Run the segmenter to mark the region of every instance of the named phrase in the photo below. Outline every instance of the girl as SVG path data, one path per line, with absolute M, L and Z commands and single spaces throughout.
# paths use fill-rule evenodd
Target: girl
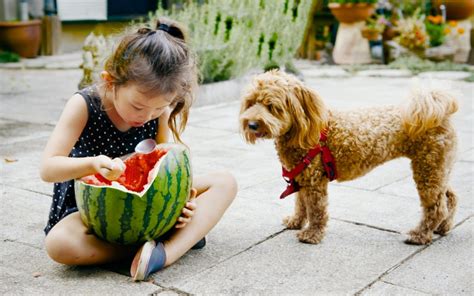
M 41 178 L 48 182 L 55 182 L 53 199 L 46 230 L 45 248 L 51 258 L 60 263 L 70 265 L 82 265 L 101 264 L 133 258 L 130 272 L 134 280 L 143 280 L 151 273 L 173 263 L 192 247 L 203 247 L 205 243 L 204 237 L 215 225 L 235 197 L 237 188 L 234 178 L 227 172 L 194 179 L 191 200 L 186 205 L 174 229 L 160 242 L 149 241 L 142 246 L 125 246 L 108 243 L 91 234 L 82 222 L 75 201 L 73 180 L 88 175 L 98 173 L 113 181 L 124 171 L 124 164 L 118 157 L 133 152 L 137 143 L 146 138 L 155 138 L 158 143 L 167 142 L 170 129 L 176 141 L 181 142 L 180 136 L 186 125 L 188 114 L 197 86 L 197 72 L 193 56 L 185 41 L 183 30 L 175 23 L 166 19 L 159 19 L 156 30 L 144 28 L 124 36 L 115 51 L 105 63 L 105 70 L 101 74 L 102 83 L 81 90 L 68 101 L 45 149 L 41 165 Z

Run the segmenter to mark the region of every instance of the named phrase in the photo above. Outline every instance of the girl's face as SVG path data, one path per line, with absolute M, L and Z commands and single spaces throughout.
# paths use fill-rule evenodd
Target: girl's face
M 159 95 L 151 95 L 140 92 L 136 84 L 128 83 L 127 84 L 114 88 L 114 100 L 113 102 L 116 112 L 125 123 L 133 127 L 139 127 L 151 120 L 158 118 L 172 102 L 175 95 L 173 94 Z

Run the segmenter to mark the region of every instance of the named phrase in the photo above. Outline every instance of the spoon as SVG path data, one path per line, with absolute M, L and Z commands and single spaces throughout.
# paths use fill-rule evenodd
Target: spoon
M 137 144 L 135 148 L 135 152 L 145 154 L 147 154 L 153 151 L 157 144 L 154 139 L 144 139 Z

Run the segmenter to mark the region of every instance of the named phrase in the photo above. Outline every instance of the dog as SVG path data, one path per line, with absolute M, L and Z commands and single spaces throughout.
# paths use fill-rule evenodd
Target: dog
M 328 217 L 328 197 L 327 188 L 330 180 L 347 181 L 362 176 L 374 168 L 390 160 L 401 157 L 408 157 L 411 161 L 411 165 L 423 212 L 420 224 L 408 233 L 406 243 L 420 245 L 430 243 L 434 232 L 444 236 L 451 230 L 457 203 L 456 195 L 449 185 L 449 177 L 455 160 L 457 145 L 456 131 L 450 121 L 450 115 L 456 112 L 458 108 L 457 100 L 445 91 L 437 90 L 423 91 L 422 89 L 414 90 L 408 104 L 397 106 L 375 107 L 358 110 L 342 112 L 328 109 L 319 95 L 293 76 L 277 70 L 273 70 L 256 76 L 242 100 L 239 118 L 240 129 L 247 143 L 253 144 L 260 139 L 274 139 L 276 150 L 289 184 L 286 192 L 282 196 L 297 191 L 294 214 L 282 220 L 287 229 L 301 229 L 296 235 L 300 241 L 306 243 L 317 244 L 324 238 Z M 309 155 L 307 151 L 316 149 L 316 155 Z

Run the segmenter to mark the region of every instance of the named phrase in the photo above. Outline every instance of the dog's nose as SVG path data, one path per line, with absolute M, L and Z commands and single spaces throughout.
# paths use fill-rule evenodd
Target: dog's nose
M 256 131 L 259 127 L 258 122 L 252 121 L 253 122 L 249 122 L 248 125 L 249 129 Z

